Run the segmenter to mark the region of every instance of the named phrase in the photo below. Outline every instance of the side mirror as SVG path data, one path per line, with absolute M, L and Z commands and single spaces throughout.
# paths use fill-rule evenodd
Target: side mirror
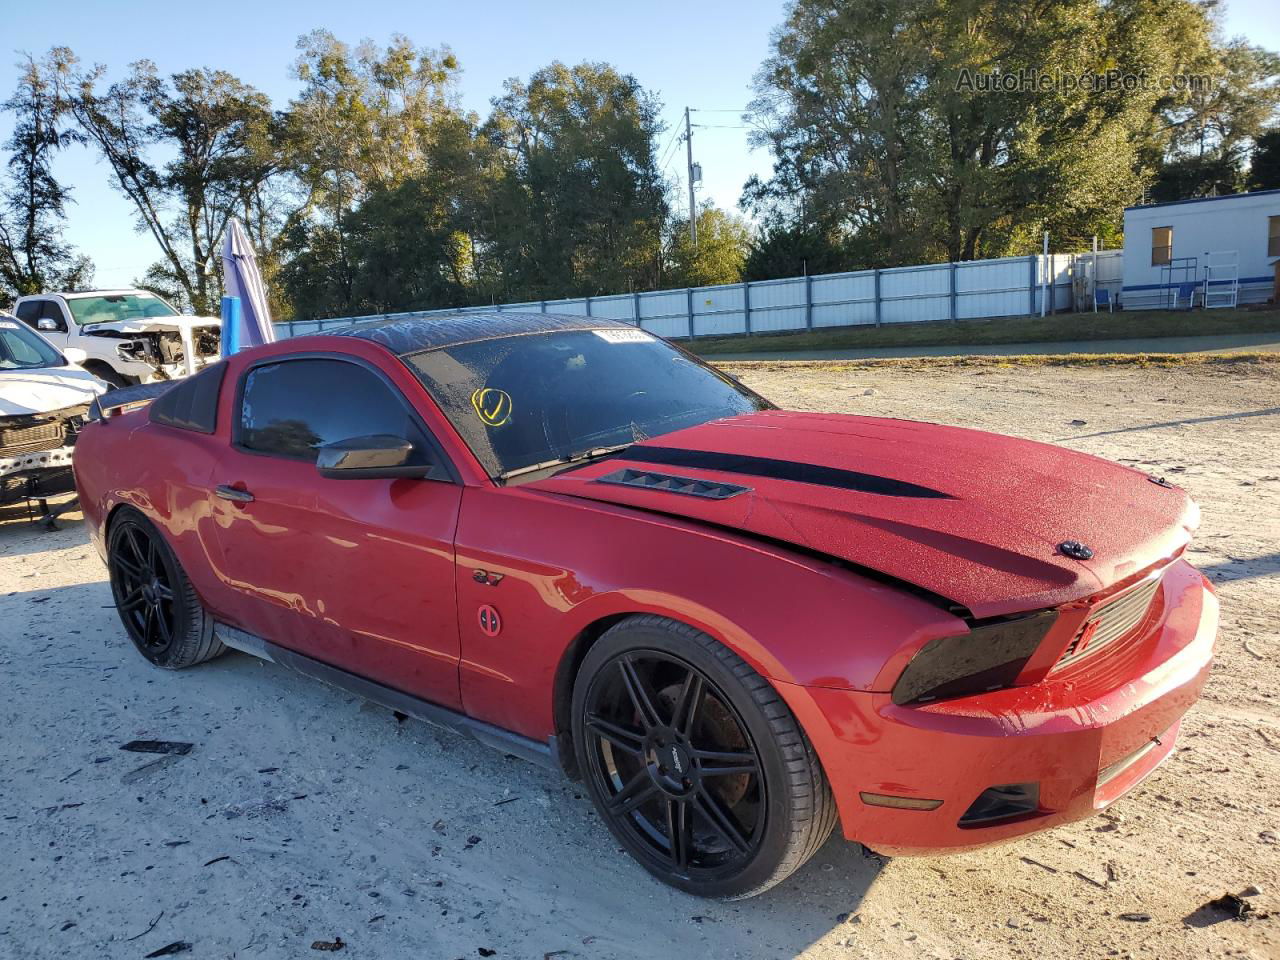
M 77 365 L 82 365 L 88 360 L 88 355 L 86 351 L 80 348 L 68 347 L 62 351 L 65 358 L 70 364 Z
M 37 320 L 36 327 L 39 331 L 55 332 L 61 329 L 58 323 L 52 318 L 42 317 Z
M 432 468 L 429 462 L 411 463 L 413 459 L 426 460 L 410 441 L 400 437 L 385 435 L 372 435 L 336 441 L 319 448 L 316 466 L 322 476 L 333 479 L 389 478 L 395 477 L 422 478 L 427 476 Z

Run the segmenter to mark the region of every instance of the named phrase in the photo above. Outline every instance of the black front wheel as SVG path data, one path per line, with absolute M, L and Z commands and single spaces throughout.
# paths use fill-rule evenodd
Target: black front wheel
M 813 749 L 790 711 L 772 687 L 733 652 L 698 630 L 665 618 L 645 615 L 628 618 L 608 630 L 586 655 L 574 687 L 573 734 L 580 767 L 595 805 L 613 834 L 642 865 L 661 880 L 693 894 L 730 900 L 757 895 L 784 879 L 806 861 L 829 836 L 835 821 L 835 805 Z
M 141 654 L 154 664 L 169 669 L 181 669 L 216 657 L 226 649 L 214 636 L 214 622 L 204 609 L 176 557 L 158 529 L 138 510 L 126 506 L 112 518 L 108 534 L 108 565 L 113 596 L 118 613 L 130 638 Z

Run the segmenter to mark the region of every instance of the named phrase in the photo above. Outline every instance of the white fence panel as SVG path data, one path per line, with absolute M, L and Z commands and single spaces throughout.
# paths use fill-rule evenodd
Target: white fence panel
M 805 278 L 792 279 L 763 281 L 750 284 L 751 328 L 753 332 L 764 332 L 805 328 Z
M 688 294 L 684 290 L 641 293 L 640 298 L 641 328 L 660 336 L 671 338 L 687 337 L 689 332 L 688 313 Z
M 956 315 L 958 319 L 967 319 L 1019 315 L 1024 315 L 1028 312 L 1031 262 L 1028 257 L 955 263 Z
M 635 299 L 631 294 L 594 297 L 590 298 L 590 315 L 630 323 L 636 322 L 635 307 Z
M 920 322 L 951 319 L 950 268 L 949 263 L 924 267 L 910 267 L 881 270 L 880 282 L 882 303 L 881 320 L 886 323 Z
M 744 285 L 740 284 L 693 288 L 690 296 L 693 307 L 695 336 L 736 334 L 744 332 L 746 328 Z
M 813 327 L 820 327 L 871 324 L 876 323 L 876 271 L 862 271 L 855 273 L 813 276 L 810 280 L 810 310 Z
M 574 315 L 587 315 L 586 301 L 583 297 L 573 299 L 551 300 L 546 301 L 546 312 Z
M 399 317 L 436 315 L 457 312 L 540 312 L 588 315 L 635 324 L 660 336 L 678 338 L 801 330 L 808 328 L 986 318 L 1039 314 L 1045 280 L 1051 288 L 1050 307 L 1056 311 L 1073 309 L 1073 279 L 1083 271 L 1093 271 L 1092 253 L 1039 255 L 871 270 L 695 288 L 492 305 L 287 323 L 278 325 L 278 335 L 284 337 Z M 1116 297 L 1123 283 L 1123 250 L 1098 252 L 1095 282 Z

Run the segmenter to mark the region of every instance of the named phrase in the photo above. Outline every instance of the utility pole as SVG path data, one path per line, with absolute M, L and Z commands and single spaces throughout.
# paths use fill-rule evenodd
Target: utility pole
M 685 121 L 686 131 L 685 135 L 687 151 L 687 167 L 690 221 L 689 225 L 691 241 L 695 249 L 697 244 L 696 210 L 695 201 L 694 174 L 692 155 L 692 129 L 690 119 L 690 108 L 686 107 L 685 112 Z

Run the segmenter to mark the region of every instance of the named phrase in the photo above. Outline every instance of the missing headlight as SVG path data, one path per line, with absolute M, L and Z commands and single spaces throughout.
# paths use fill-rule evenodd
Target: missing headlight
M 969 695 L 1005 688 L 1012 684 L 1058 617 L 1057 610 L 1046 610 L 1028 615 L 975 625 L 967 634 L 932 640 L 921 649 L 910 662 L 894 687 L 892 695 L 894 703 L 901 705 Z

